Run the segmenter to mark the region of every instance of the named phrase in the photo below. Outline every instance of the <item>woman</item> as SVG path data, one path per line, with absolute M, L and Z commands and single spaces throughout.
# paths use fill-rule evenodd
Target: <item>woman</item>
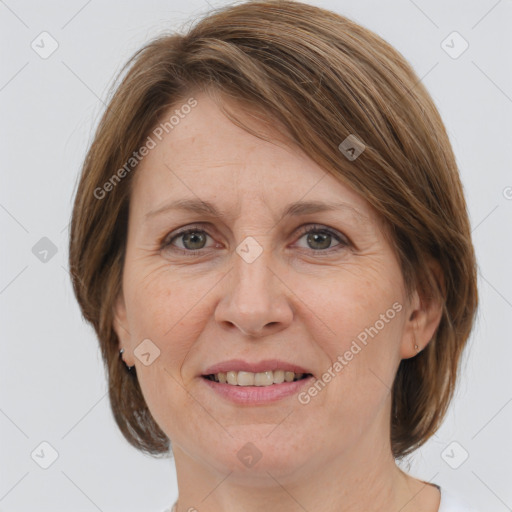
M 172 510 L 210 512 L 271 510 L 445 512 L 465 509 L 447 491 L 404 473 L 395 462 L 427 441 L 441 425 L 455 387 L 460 357 L 470 333 L 477 305 L 476 267 L 464 197 L 454 156 L 443 123 L 427 91 L 401 55 L 379 37 L 342 16 L 298 2 L 248 2 L 220 10 L 197 23 L 187 34 L 161 37 L 137 52 L 103 116 L 85 162 L 75 200 L 70 237 L 70 260 L 74 289 L 85 318 L 95 327 L 108 371 L 112 411 L 123 434 L 136 448 L 154 455 L 174 453 L 180 495 Z

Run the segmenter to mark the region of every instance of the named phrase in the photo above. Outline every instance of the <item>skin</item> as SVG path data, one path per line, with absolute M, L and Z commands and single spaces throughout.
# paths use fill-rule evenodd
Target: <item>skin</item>
M 177 471 L 179 491 L 178 512 L 193 508 L 202 512 L 271 510 L 335 512 L 369 511 L 436 512 L 440 503 L 437 489 L 400 471 L 391 454 L 389 426 L 392 382 L 401 359 L 414 357 L 432 337 L 441 319 L 441 304 L 424 301 L 415 290 L 408 301 L 399 265 L 375 211 L 365 199 L 322 169 L 297 148 L 284 144 L 283 129 L 276 130 L 253 118 L 243 117 L 236 104 L 229 104 L 245 122 L 273 136 L 271 144 L 248 133 L 224 117 L 212 95 L 197 94 L 198 105 L 147 154 L 136 171 L 130 207 L 127 247 L 121 294 L 115 306 L 115 327 L 126 364 L 135 365 L 141 388 L 153 417 L 171 440 Z M 269 405 L 237 406 L 211 391 L 200 375 L 210 365 L 234 358 L 255 362 L 275 358 L 301 365 L 319 378 L 363 330 L 374 323 L 397 302 L 403 307 L 308 404 L 301 404 L 296 394 Z M 212 201 L 226 215 L 221 218 L 174 209 L 145 219 L 146 214 L 179 197 Z M 359 216 L 349 208 L 285 218 L 281 215 L 285 205 L 298 200 L 342 201 L 359 212 Z M 259 257 L 249 264 L 235 250 L 249 236 L 255 238 L 263 250 Z M 150 339 L 161 353 L 146 367 L 133 353 L 143 339 Z M 314 228 L 314 223 L 339 235 L 315 242 L 297 231 L 301 226 Z M 248 469 L 236 454 L 249 441 L 257 448 L 262 458 Z M 194 227 L 201 239 L 190 242 L 179 236 L 163 250 L 160 243 L 185 227 Z M 198 255 L 183 254 L 194 249 L 201 251 Z

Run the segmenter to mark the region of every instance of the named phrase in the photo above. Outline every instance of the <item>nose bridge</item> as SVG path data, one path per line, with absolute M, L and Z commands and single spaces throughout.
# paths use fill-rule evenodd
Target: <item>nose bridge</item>
M 273 274 L 271 270 L 272 262 L 272 254 L 269 244 L 269 237 L 258 236 L 258 239 L 249 235 L 236 247 L 236 251 L 233 255 L 234 274 L 232 279 L 233 287 L 232 286 L 233 299 L 238 300 L 238 307 L 239 311 L 245 314 L 255 313 L 269 307 L 273 298 L 272 296 L 274 287 L 272 282 Z
M 276 280 L 273 269 L 275 267 L 270 246 L 270 236 L 247 236 L 236 248 L 232 255 L 233 261 L 233 269 L 228 280 L 229 284 L 224 297 L 220 301 L 216 314 L 217 321 L 234 325 L 245 334 L 260 335 L 269 330 L 284 328 L 290 321 L 292 317 L 290 306 L 287 302 L 286 297 Z

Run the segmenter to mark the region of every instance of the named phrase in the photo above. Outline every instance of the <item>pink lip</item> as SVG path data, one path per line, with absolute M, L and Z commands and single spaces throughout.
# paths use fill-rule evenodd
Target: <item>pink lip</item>
M 202 375 L 209 375 L 222 372 L 235 371 L 245 371 L 254 373 L 277 370 L 292 371 L 295 373 L 311 373 L 311 372 L 297 365 L 288 363 L 277 359 L 265 360 L 255 363 L 250 363 L 246 361 L 237 359 L 230 360 L 218 363 L 206 369 Z
M 309 385 L 314 377 L 311 376 L 297 381 L 289 382 L 285 382 L 268 386 L 242 386 L 226 384 L 213 381 L 203 378 L 200 379 L 215 392 L 219 394 L 223 397 L 239 405 L 263 405 L 274 402 L 295 394 L 305 385 Z

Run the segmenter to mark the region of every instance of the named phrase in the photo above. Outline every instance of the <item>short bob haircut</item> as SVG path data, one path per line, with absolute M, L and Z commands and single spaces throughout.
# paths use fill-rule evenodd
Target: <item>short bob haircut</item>
M 252 134 L 264 138 L 240 122 L 225 106 L 236 104 L 283 128 L 290 140 L 321 167 L 364 197 L 376 210 L 400 264 L 407 294 L 418 288 L 422 299 L 439 298 L 443 306 L 442 318 L 433 338 L 418 355 L 401 361 L 392 389 L 391 446 L 394 458 L 402 458 L 427 441 L 440 426 L 455 390 L 462 353 L 472 329 L 478 302 L 476 263 L 465 199 L 455 158 L 443 122 L 428 92 L 403 56 L 376 34 L 342 16 L 298 1 L 253 1 L 217 9 L 195 23 L 185 34 L 176 33 L 160 36 L 135 53 L 121 71 L 84 162 L 74 199 L 69 242 L 69 261 L 73 287 L 83 315 L 96 331 L 108 376 L 110 401 L 114 417 L 125 438 L 138 449 L 155 456 L 170 454 L 171 442 L 154 420 L 143 397 L 135 370 L 128 372 L 119 355 L 119 340 L 113 328 L 114 303 L 121 292 L 131 185 L 139 154 L 155 127 L 168 120 L 170 109 L 187 103 L 196 93 L 216 94 L 227 117 Z M 351 134 L 366 146 L 357 159 L 350 160 L 338 147 Z M 432 260 L 442 271 L 441 280 L 433 271 Z

